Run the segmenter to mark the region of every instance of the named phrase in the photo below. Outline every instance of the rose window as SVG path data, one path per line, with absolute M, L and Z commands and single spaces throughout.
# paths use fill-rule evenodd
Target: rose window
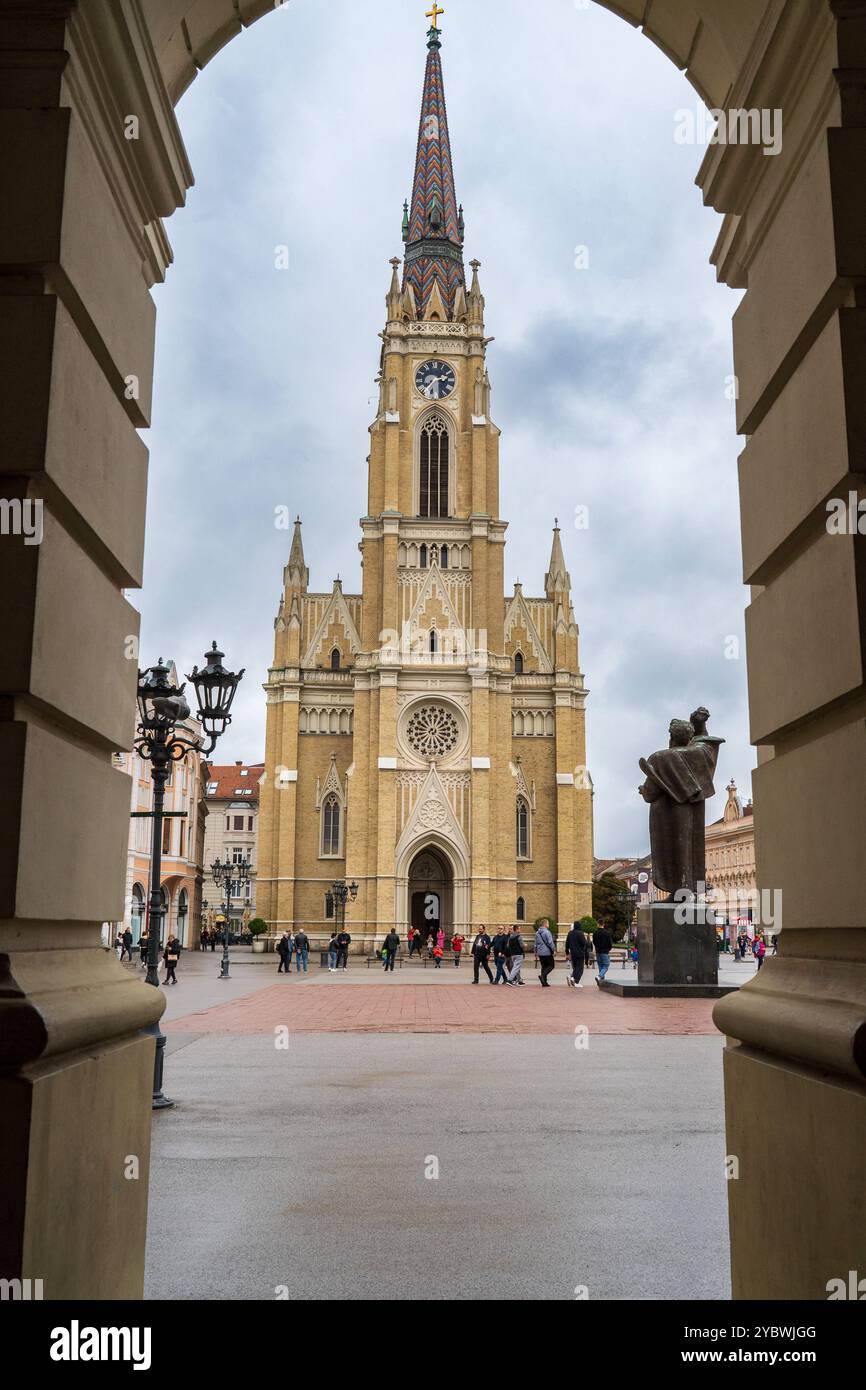
M 457 721 L 447 709 L 439 705 L 423 706 L 415 712 L 409 721 L 406 732 L 407 741 L 413 750 L 422 757 L 430 759 L 443 757 L 452 751 L 458 742 L 459 733 Z

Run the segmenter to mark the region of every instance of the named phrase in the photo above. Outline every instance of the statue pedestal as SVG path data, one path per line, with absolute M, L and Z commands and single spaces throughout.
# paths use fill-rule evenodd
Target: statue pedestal
M 718 956 L 717 935 L 714 923 L 701 920 L 710 911 L 699 905 L 691 911 L 694 920 L 685 923 L 676 920 L 675 913 L 683 914 L 682 904 L 657 903 L 638 909 L 638 984 L 628 984 L 607 980 L 602 983 L 603 988 L 622 997 L 695 997 L 718 998 L 737 988 L 718 984 Z

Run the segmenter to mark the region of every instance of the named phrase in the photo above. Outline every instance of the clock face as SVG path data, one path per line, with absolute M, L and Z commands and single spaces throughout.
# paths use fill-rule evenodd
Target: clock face
M 454 391 L 456 384 L 456 377 L 453 368 L 443 361 L 433 359 L 423 363 L 417 369 L 415 379 L 416 388 L 421 395 L 428 399 L 435 400 L 445 398 Z

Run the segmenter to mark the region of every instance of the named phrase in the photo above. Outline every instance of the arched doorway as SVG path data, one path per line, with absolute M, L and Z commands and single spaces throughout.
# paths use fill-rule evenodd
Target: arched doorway
M 415 856 L 409 870 L 409 909 L 411 927 L 420 929 L 425 943 L 431 935 L 435 938 L 440 928 L 444 930 L 446 939 L 450 939 L 454 927 L 453 906 L 453 872 L 446 856 L 434 847 L 428 847 Z
M 133 938 L 133 943 L 137 945 L 140 939 L 146 914 L 146 896 L 144 888 L 140 884 L 134 883 L 132 891 L 131 918 L 130 925 Z

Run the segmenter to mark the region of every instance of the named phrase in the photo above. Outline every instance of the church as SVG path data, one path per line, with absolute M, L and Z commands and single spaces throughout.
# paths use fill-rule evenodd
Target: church
M 259 823 L 258 911 L 274 933 L 303 927 L 314 939 L 326 938 L 338 912 L 331 886 L 350 879 L 359 889 L 345 911 L 354 949 L 371 950 L 391 928 L 467 933 L 545 916 L 566 923 L 591 911 L 592 791 L 585 753 L 585 689 L 571 589 L 558 523 L 541 596 L 504 592 L 505 522 L 499 500 L 499 430 L 493 421 L 479 261 L 464 264 L 464 215 L 456 196 L 442 72 L 439 7 L 433 4 L 412 197 L 403 207 L 404 261 L 394 260 L 381 348 L 378 411 L 370 429 L 367 512 L 361 521 L 362 594 L 311 591 L 299 520 L 296 524 L 275 625 L 274 661 L 266 682 L 267 728 Z

